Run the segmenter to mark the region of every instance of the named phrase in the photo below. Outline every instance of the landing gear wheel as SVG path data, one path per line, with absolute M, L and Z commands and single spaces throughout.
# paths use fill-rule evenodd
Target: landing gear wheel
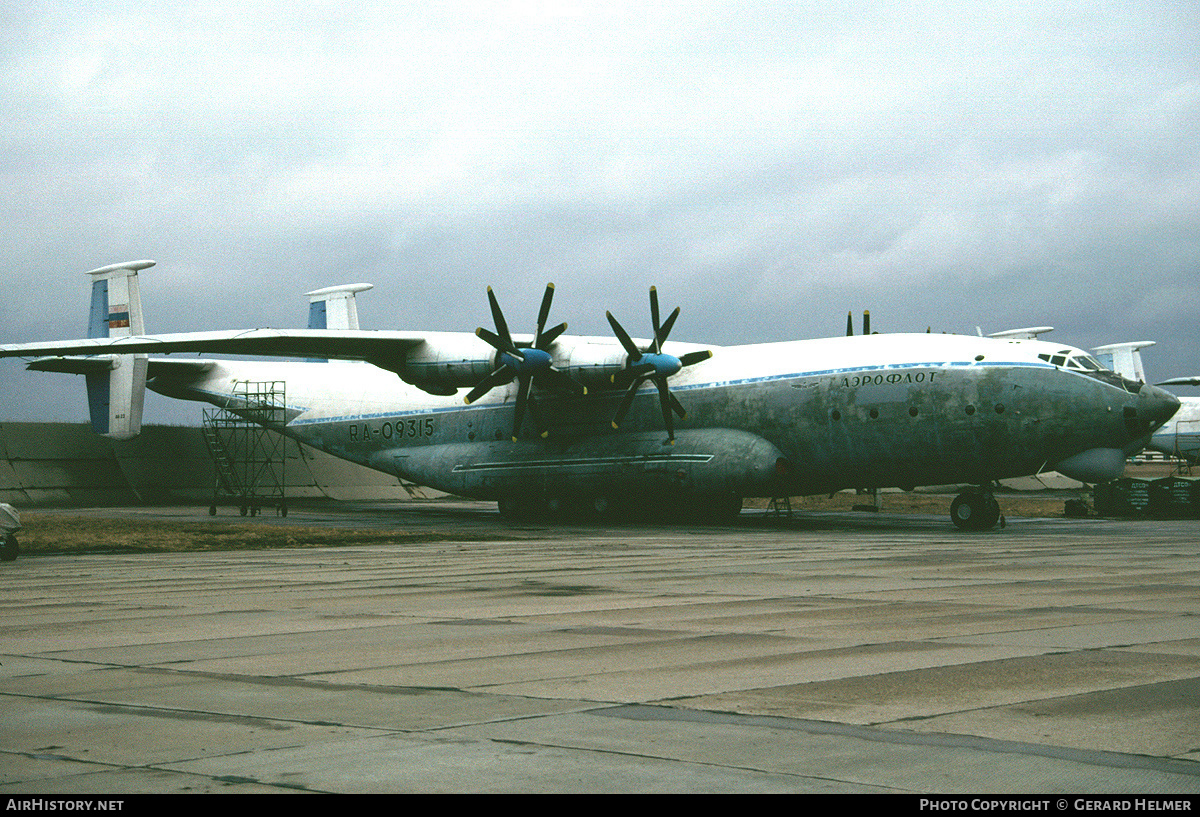
M 498 500 L 497 504 L 500 515 L 504 518 L 511 521 L 529 521 L 537 518 L 537 506 L 529 500 L 524 498 L 506 497 Z
M 16 560 L 19 553 L 19 546 L 18 541 L 15 535 L 9 534 L 0 545 L 0 561 L 9 562 Z
M 730 524 L 736 521 L 741 513 L 743 502 L 742 497 L 734 495 L 705 495 L 685 500 L 680 508 L 682 518 L 686 521 L 694 521 L 703 524 Z
M 965 491 L 957 496 L 950 506 L 950 516 L 956 527 L 962 530 L 979 531 L 988 530 L 995 526 L 1000 517 L 999 504 L 991 494 L 980 491 Z

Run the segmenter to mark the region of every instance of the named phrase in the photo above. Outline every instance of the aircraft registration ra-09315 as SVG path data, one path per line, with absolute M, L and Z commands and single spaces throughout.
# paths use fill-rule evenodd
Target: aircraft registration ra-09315
M 612 338 L 568 336 L 565 323 L 547 327 L 554 287 L 547 286 L 532 335 L 512 335 L 496 296 L 488 289 L 494 328 L 468 333 L 359 330 L 352 297 L 370 285 L 351 285 L 313 292 L 310 328 L 145 335 L 137 273 L 155 262 L 139 261 L 94 270 L 89 339 L 0 345 L 0 356 L 34 358 L 28 369 L 86 374 L 93 428 L 122 439 L 139 433 L 145 387 L 170 397 L 208 402 L 261 422 L 263 414 L 238 396 L 239 383 L 284 382 L 287 420 L 274 429 L 325 452 L 452 494 L 498 502 L 502 513 L 517 516 L 579 506 L 599 514 L 679 508 L 710 518 L 733 518 L 745 498 L 829 494 L 842 489 L 968 485 L 951 503 L 951 519 L 962 529 L 989 529 L 1001 515 L 991 489 L 996 480 L 1054 470 L 1089 483 L 1119 476 L 1126 460 L 1179 407 L 1176 398 L 1163 390 L 1119 377 L 1085 352 L 1029 338 L 937 334 L 868 334 L 735 346 L 667 342 L 680 310 L 661 320 L 656 290 L 650 289 L 650 339 L 634 339 L 611 313 Z M 298 358 L 292 361 L 163 358 L 181 352 Z

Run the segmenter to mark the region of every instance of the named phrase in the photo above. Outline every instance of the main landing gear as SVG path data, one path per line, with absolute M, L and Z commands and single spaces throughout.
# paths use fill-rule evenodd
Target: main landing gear
M 956 527 L 962 530 L 975 531 L 989 530 L 995 526 L 998 521 L 1004 525 L 999 505 L 989 489 L 981 487 L 965 490 L 952 501 L 950 508 L 950 516 Z

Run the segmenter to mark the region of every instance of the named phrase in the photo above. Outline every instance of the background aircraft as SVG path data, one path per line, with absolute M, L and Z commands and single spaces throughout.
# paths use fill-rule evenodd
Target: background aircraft
M 610 312 L 614 338 L 568 336 L 565 324 L 547 326 L 555 287 L 546 287 L 531 335 L 512 335 L 496 294 L 487 289 L 494 330 L 481 327 L 473 334 L 371 331 L 354 328 L 347 287 L 311 292 L 310 329 L 225 331 L 145 336 L 137 273 L 154 264 L 144 260 L 94 270 L 89 339 L 0 346 L 0 357 L 36 357 L 28 368 L 86 375 L 93 425 L 99 433 L 125 438 L 139 432 L 145 387 L 172 397 L 209 402 L 263 421 L 238 390 L 249 381 L 286 383 L 286 422 L 264 424 L 329 453 L 450 493 L 498 501 L 502 513 L 520 515 L 572 505 L 600 513 L 687 508 L 694 516 L 731 517 L 745 498 L 829 493 L 845 488 L 969 484 L 951 503 L 951 518 L 960 528 L 990 529 L 1001 515 L 989 487 L 998 479 L 1055 470 L 1088 482 L 1119 476 L 1127 454 L 1175 412 L 1179 401 L 1160 389 L 1120 377 L 1080 350 L 1030 339 L 923 334 L 877 334 L 723 347 L 667 341 L 681 310 L 662 318 L 656 290 L 650 289 L 649 339 L 634 339 Z M 299 358 L 289 362 L 148 357 L 177 351 Z M 334 310 L 341 326 L 320 328 L 320 303 L 334 294 L 347 302 Z
M 1171 456 L 1182 458 L 1193 464 L 1200 462 L 1200 397 L 1179 396 L 1180 408 L 1172 417 L 1152 434 L 1145 447 Z M 1124 377 L 1141 382 L 1146 382 L 1145 370 L 1141 359 L 1140 350 L 1156 344 L 1149 341 L 1140 341 L 1106 345 L 1095 349 L 1098 356 L 1110 356 L 1112 363 L 1112 368 Z M 1174 378 L 1161 382 L 1159 386 L 1200 386 L 1200 376 Z

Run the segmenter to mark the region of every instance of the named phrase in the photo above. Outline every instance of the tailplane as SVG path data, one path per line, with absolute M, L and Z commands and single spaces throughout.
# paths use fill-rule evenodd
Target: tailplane
M 90 372 L 86 376 L 90 417 L 93 429 L 96 433 L 116 439 L 129 439 L 139 434 L 142 420 L 148 362 L 146 354 L 105 356 L 108 368 Z M 155 261 L 135 261 L 108 266 L 88 272 L 93 278 L 92 295 L 88 331 L 88 337 L 119 337 L 145 334 L 145 329 L 137 273 L 154 265 Z

